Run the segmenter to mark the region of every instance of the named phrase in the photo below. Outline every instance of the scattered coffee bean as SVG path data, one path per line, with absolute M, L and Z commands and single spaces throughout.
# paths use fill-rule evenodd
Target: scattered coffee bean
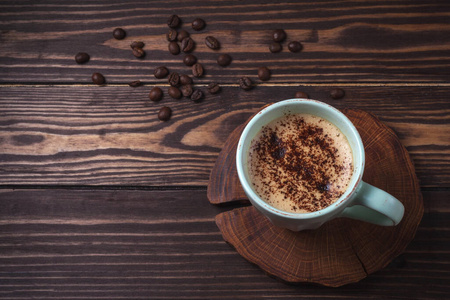
M 192 84 L 193 82 L 191 77 L 187 75 L 183 74 L 181 75 L 180 76 L 180 84 L 183 85 Z
M 271 76 L 271 74 L 270 70 L 266 67 L 260 67 L 258 70 L 258 76 L 260 80 L 265 81 L 269 80 Z
M 101 85 L 105 83 L 105 79 L 104 76 L 100 73 L 93 73 L 92 76 L 92 80 L 94 84 L 96 84 Z
M 172 111 L 169 107 L 163 106 L 158 113 L 158 119 L 162 121 L 167 121 L 171 118 L 172 112 Z
M 295 98 L 302 98 L 309 99 L 309 95 L 307 93 L 300 91 L 299 91 L 295 93 Z
M 126 32 L 121 28 L 118 28 L 114 29 L 113 33 L 113 37 L 118 40 L 121 40 L 125 38 L 126 34 Z
M 202 76 L 204 72 L 203 66 L 199 63 L 197 63 L 192 66 L 192 72 L 194 77 L 198 77 L 197 78 Z
M 168 78 L 168 81 L 171 86 L 178 86 L 180 82 L 179 74 L 175 72 L 172 73 L 171 72 Z
M 137 81 L 133 81 L 129 83 L 129 86 L 132 87 L 139 87 L 141 85 L 141 81 L 139 80 L 135 80 Z
M 219 84 L 214 82 L 213 82 L 208 85 L 208 89 L 209 93 L 214 94 L 218 93 L 219 92 L 221 88 Z
M 169 52 L 173 55 L 178 55 L 180 52 L 180 48 L 177 42 L 173 41 L 169 43 Z
M 197 60 L 196 56 L 195 56 L 191 54 L 186 54 L 183 60 L 183 61 L 185 65 L 190 66 L 194 65 L 197 61 Z
M 290 52 L 296 53 L 302 50 L 303 48 L 302 44 L 301 43 L 297 41 L 293 41 L 288 44 L 288 48 Z
M 201 90 L 197 89 L 195 90 L 194 90 L 191 96 L 191 100 L 195 102 L 199 102 L 204 96 L 203 92 Z
M 182 51 L 186 53 L 190 52 L 194 49 L 195 45 L 195 44 L 192 38 L 188 37 L 187 37 L 183 39 L 181 43 L 181 47 Z
M 131 43 L 130 46 L 132 49 L 135 48 L 142 48 L 146 45 L 141 41 L 135 41 Z
M 200 18 L 196 18 L 192 23 L 192 28 L 197 31 L 198 31 L 202 30 L 205 26 L 205 22 L 204 20 Z
M 277 53 L 281 51 L 282 49 L 282 47 L 280 43 L 276 42 L 275 42 L 271 44 L 270 44 L 269 48 L 270 52 L 275 53 Z
M 75 61 L 79 64 L 82 64 L 87 62 L 91 59 L 90 58 L 89 54 L 82 52 L 78 52 L 80 53 L 77 53 L 75 57 Z
M 241 88 L 247 91 L 251 89 L 252 89 L 253 85 L 252 81 L 247 77 L 243 77 L 239 79 L 239 83 L 240 87 Z
M 190 84 L 186 84 L 181 87 L 181 91 L 183 95 L 183 96 L 188 97 L 190 97 L 192 95 L 193 91 L 192 85 Z
M 137 47 L 132 49 L 133 55 L 138 58 L 143 58 L 145 55 L 145 51 L 141 48 L 137 48 Z
M 180 42 L 185 38 L 189 37 L 190 35 L 186 30 L 182 30 L 178 33 L 177 40 Z
M 172 29 L 170 29 L 166 35 L 166 39 L 170 42 L 175 41 L 177 40 L 178 32 L 176 30 Z
M 175 28 L 179 26 L 181 22 L 180 18 L 176 15 L 171 15 L 168 20 L 167 23 L 167 25 L 171 28 Z
M 344 97 L 345 95 L 345 91 L 343 89 L 339 88 L 335 88 L 330 91 L 330 96 L 334 99 L 340 99 Z
M 152 101 L 156 101 L 154 102 L 161 100 L 163 96 L 163 92 L 161 88 L 157 87 L 153 87 L 155 88 L 152 88 L 149 94 L 149 99 Z
M 169 70 L 165 67 L 163 66 L 159 66 L 161 67 L 157 67 L 154 71 L 154 74 L 155 78 L 160 79 L 164 78 L 169 74 Z
M 231 63 L 232 59 L 230 55 L 226 54 L 220 54 L 217 59 L 217 63 L 221 66 L 223 67 L 227 66 Z
M 281 42 L 285 40 L 286 38 L 286 32 L 282 29 L 275 29 L 273 33 L 273 41 L 276 42 Z
M 205 38 L 205 42 L 206 46 L 210 48 L 211 49 L 216 50 L 220 48 L 220 44 L 218 40 L 214 37 L 212 36 L 208 36 Z
M 170 86 L 168 89 L 168 93 L 172 98 L 177 99 L 181 98 L 182 95 L 180 90 L 176 87 L 174 86 Z

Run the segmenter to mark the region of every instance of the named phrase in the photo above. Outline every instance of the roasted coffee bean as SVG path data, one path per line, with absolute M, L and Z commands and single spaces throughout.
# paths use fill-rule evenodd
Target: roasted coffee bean
M 205 26 L 206 25 L 204 20 L 200 18 L 196 18 L 192 23 L 192 28 L 197 31 L 198 31 L 202 30 Z
M 138 58 L 143 58 L 145 55 L 145 51 L 141 48 L 137 48 L 137 47 L 132 49 L 133 55 Z
M 178 86 L 180 82 L 179 74 L 175 72 L 172 73 L 171 72 L 168 78 L 168 83 L 172 86 Z
M 205 42 L 206 46 L 210 48 L 211 49 L 216 50 L 220 48 L 220 44 L 218 40 L 214 37 L 212 36 L 208 36 L 205 38 Z
M 158 119 L 162 121 L 167 121 L 171 118 L 172 112 L 172 111 L 169 107 L 163 106 L 158 113 Z
M 77 53 L 75 57 L 75 61 L 79 64 L 82 64 L 87 62 L 91 59 L 90 58 L 89 54 L 82 52 L 78 52 L 80 53 Z
M 180 53 L 180 48 L 177 42 L 173 41 L 169 43 L 169 47 L 168 48 L 170 53 L 174 55 L 176 55 Z
M 166 39 L 170 42 L 178 40 L 177 39 L 178 34 L 176 30 L 172 29 L 170 29 L 166 35 Z
M 104 76 L 100 73 L 93 73 L 92 76 L 92 80 L 94 84 L 96 84 L 101 85 L 105 83 L 105 79 Z
M 241 88 L 247 91 L 251 89 L 252 89 L 253 85 L 252 81 L 247 77 L 243 77 L 239 79 L 239 83 L 240 87 Z
M 180 84 L 182 85 L 191 84 L 193 83 L 192 78 L 187 75 L 183 74 L 181 75 L 180 76 Z
M 165 67 L 163 66 L 159 66 L 161 67 L 157 67 L 154 71 L 154 74 L 155 78 L 160 79 L 164 78 L 165 77 L 169 74 L 169 70 Z
M 195 90 L 194 90 L 191 96 L 191 100 L 195 102 L 199 102 L 204 96 L 203 92 L 201 90 L 197 89 Z
M 343 89 L 339 88 L 335 88 L 330 91 L 330 96 L 334 99 L 340 99 L 344 97 L 345 95 L 345 91 Z
M 280 43 L 276 42 L 275 42 L 271 44 L 270 44 L 269 48 L 270 52 L 275 53 L 277 53 L 281 51 L 282 49 L 282 47 Z
M 309 99 L 309 95 L 307 93 L 300 91 L 299 91 L 295 93 L 295 98 L 304 98 Z
M 152 101 L 156 101 L 154 102 L 161 100 L 163 96 L 163 92 L 161 88 L 157 87 L 153 87 L 155 88 L 152 88 L 149 94 L 149 99 Z
M 188 97 L 190 97 L 192 94 L 193 93 L 193 89 L 191 84 L 185 84 L 187 85 L 182 85 L 181 87 L 181 91 L 183 95 L 183 96 Z
M 177 40 L 180 42 L 185 38 L 189 37 L 190 35 L 186 30 L 182 30 L 178 33 Z
M 258 70 L 258 76 L 260 80 L 265 81 L 269 80 L 271 76 L 271 74 L 270 70 L 266 67 L 260 67 Z
M 167 25 L 171 28 L 175 28 L 179 26 L 181 22 L 180 18 L 176 15 L 171 15 L 168 20 L 167 23 Z
M 282 29 L 275 29 L 272 36 L 274 42 L 281 42 L 285 40 L 286 36 L 286 32 Z
M 116 28 L 113 32 L 113 37 L 118 40 L 121 40 L 125 38 L 126 34 L 126 32 L 121 28 Z
M 301 51 L 303 48 L 302 44 L 301 43 L 297 41 L 293 41 L 288 44 L 288 47 L 289 51 L 290 51 L 294 53 Z
M 197 63 L 192 66 L 192 72 L 194 77 L 198 77 L 197 78 L 202 76 L 204 72 L 204 70 L 201 64 L 199 63 Z
M 226 54 L 220 54 L 217 59 L 217 63 L 221 66 L 223 67 L 227 66 L 231 63 L 232 59 L 230 55 Z
M 142 48 L 146 45 L 141 41 L 135 41 L 131 43 L 130 46 L 132 49 L 135 48 Z
M 187 54 L 187 56 L 186 54 L 183 60 L 183 63 L 188 66 L 192 66 L 193 65 L 197 62 L 197 60 L 196 56 L 195 56 L 191 54 Z
M 135 80 L 137 81 L 133 81 L 129 83 L 129 86 L 132 87 L 139 87 L 141 85 L 141 81 L 139 80 Z
M 221 88 L 219 84 L 214 82 L 213 82 L 208 85 L 208 90 L 211 94 L 215 94 L 219 92 Z
M 182 95 L 180 90 L 177 87 L 171 86 L 168 89 L 168 93 L 172 98 L 177 99 L 181 98 Z
M 195 43 L 192 38 L 188 37 L 187 37 L 183 39 L 181 43 L 181 47 L 182 51 L 186 53 L 190 52 L 194 49 L 195 45 Z

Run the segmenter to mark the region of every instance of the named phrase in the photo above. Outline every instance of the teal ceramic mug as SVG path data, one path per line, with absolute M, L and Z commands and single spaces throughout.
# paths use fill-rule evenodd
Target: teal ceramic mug
M 395 226 L 402 220 L 405 208 L 399 200 L 382 190 L 362 181 L 365 164 L 365 156 L 364 147 L 360 135 L 352 123 L 345 115 L 335 108 L 325 103 L 309 99 L 291 99 L 278 102 L 265 107 L 252 118 L 243 130 L 237 147 L 236 160 L 238 177 L 245 192 L 251 203 L 275 225 L 295 231 L 310 229 L 316 229 L 326 222 L 335 218 L 344 217 L 360 220 L 383 226 Z M 308 213 L 296 213 L 283 211 L 272 206 L 259 197 L 253 188 L 249 174 L 248 163 L 248 153 L 250 149 L 251 142 L 262 128 L 272 121 L 281 117 L 287 113 L 291 114 L 302 113 L 314 115 L 327 120 L 333 124 L 346 136 L 351 148 L 353 157 L 353 172 L 348 187 L 338 200 L 324 209 Z

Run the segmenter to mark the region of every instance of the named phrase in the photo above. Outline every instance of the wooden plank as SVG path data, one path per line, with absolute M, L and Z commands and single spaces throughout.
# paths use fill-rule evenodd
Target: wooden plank
M 183 19 L 183 28 L 190 32 L 197 45 L 194 52 L 206 69 L 206 76 L 197 81 L 203 83 L 213 80 L 223 83 L 236 83 L 241 76 L 256 76 L 258 67 L 266 66 L 273 70 L 272 82 L 290 83 L 331 82 L 430 82 L 448 83 L 450 78 L 448 70 L 450 66 L 450 7 L 447 1 L 355 1 L 284 1 L 282 5 L 276 2 L 264 1 L 225 1 L 203 2 L 161 1 L 126 3 L 119 1 L 83 1 L 74 6 L 47 0 L 36 3 L 28 1 L 2 1 L 0 8 L 1 31 L 0 58 L 0 82 L 59 83 L 75 82 L 82 83 L 91 83 L 90 75 L 94 72 L 102 72 L 109 83 L 125 83 L 138 79 L 151 83 L 161 83 L 152 76 L 155 66 L 166 65 L 172 71 L 187 73 L 190 69 L 182 64 L 182 54 L 175 56 L 168 53 L 165 35 L 168 31 L 167 20 L 169 15 L 176 13 Z M 284 51 L 275 55 L 269 52 L 268 46 L 271 42 L 271 31 L 277 28 L 284 28 L 289 38 L 283 43 Z M 134 40 L 141 40 L 145 42 L 146 57 L 140 61 L 133 56 L 129 45 Z M 207 35 L 217 36 L 223 46 L 215 53 L 203 44 Z M 233 58 L 233 63 L 225 69 L 215 64 L 218 53 L 229 53 Z M 205 18 L 207 26 L 202 32 L 193 32 L 190 22 L 197 17 Z M 73 59 L 77 52 L 89 52 L 92 61 L 84 65 L 77 65 Z M 304 46 L 303 51 L 295 54 L 287 51 L 287 42 L 298 39 Z M 122 27 L 128 32 L 125 40 L 116 40 L 111 36 L 115 27 Z
M 209 205 L 205 190 L 132 191 L 124 190 L 56 190 L 0 190 L 0 298 L 5 299 L 25 299 L 30 297 L 50 299 L 124 299 L 175 298 L 242 299 L 268 297 L 294 299 L 315 297 L 319 299 L 343 297 L 360 299 L 370 297 L 374 298 L 423 299 L 446 298 L 450 296 L 448 288 L 450 255 L 448 223 L 448 209 L 442 209 L 438 198 L 449 199 L 449 190 L 441 191 L 437 197 L 432 190 L 424 194 L 424 205 L 435 209 L 425 215 L 415 238 L 404 253 L 386 268 L 368 277 L 361 282 L 336 289 L 304 284 L 298 286 L 286 285 L 265 275 L 261 270 L 247 262 L 222 240 L 220 233 L 214 222 L 215 215 L 232 207 L 225 208 Z
M 426 187 L 450 186 L 449 164 L 450 160 L 449 133 L 448 128 L 450 107 L 448 101 L 450 87 L 394 86 L 376 86 L 372 87 L 350 86 L 344 87 L 347 93 L 344 99 L 334 101 L 329 95 L 330 86 L 295 86 L 281 87 L 259 86 L 248 92 L 232 86 L 223 87 L 222 92 L 216 95 L 209 95 L 199 104 L 186 99 L 177 100 L 169 99 L 168 95 L 158 104 L 147 99 L 150 86 L 132 88 L 126 86 L 86 87 L 72 86 L 36 87 L 30 86 L 0 87 L 0 185 L 54 185 L 58 184 L 79 185 L 137 185 L 141 186 L 172 185 L 206 185 L 213 165 L 229 134 L 238 126 L 265 104 L 293 97 L 296 91 L 303 90 L 313 98 L 324 101 L 339 108 L 352 107 L 373 113 L 394 130 L 408 150 L 415 165 L 421 186 Z M 157 113 L 161 106 L 170 106 L 174 115 L 168 123 L 157 120 Z

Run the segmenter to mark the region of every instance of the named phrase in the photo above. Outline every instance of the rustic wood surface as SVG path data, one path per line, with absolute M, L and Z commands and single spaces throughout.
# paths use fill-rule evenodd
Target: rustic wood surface
M 450 4 L 446 1 L 270 1 L 127 1 L 103 0 L 63 2 L 51 0 L 37 1 L 1 1 L 0 9 L 0 299 L 226 299 L 373 298 L 419 299 L 450 298 L 450 237 L 449 233 L 450 193 L 450 100 Z M 423 196 L 425 213 L 416 235 L 403 254 L 385 268 L 356 283 L 334 289 L 306 284 L 290 286 L 268 277 L 257 266 L 251 265 L 223 240 L 214 220 L 216 215 L 237 207 L 210 205 L 206 188 L 211 170 L 228 136 L 264 104 L 294 97 L 296 91 L 306 91 L 311 97 L 342 109 L 347 107 L 371 112 L 395 132 L 412 157 Z M 205 76 L 194 81 L 203 92 L 210 81 L 222 84 L 221 94 L 207 95 L 201 103 L 169 99 L 167 79 L 155 79 L 153 69 L 164 64 L 172 71 L 190 74 L 190 69 L 182 64 L 183 53 L 173 57 L 167 50 L 167 18 L 175 12 L 198 45 L 194 51 L 206 70 Z M 287 41 L 283 43 L 283 53 L 273 54 L 268 51 L 271 30 L 284 27 L 290 40 L 300 40 L 304 51 L 294 54 L 287 51 Z M 146 58 L 138 59 L 131 54 L 130 43 L 139 39 L 145 42 Z M 155 85 L 163 87 L 165 97 L 158 104 L 148 100 L 148 92 Z M 208 50 L 202 41 L 208 34 L 220 39 L 222 47 L 219 51 Z M 173 108 L 173 118 L 161 123 L 155 116 L 162 105 Z M 244 93 L 236 81 L 245 74 L 258 86 Z M 264 83 L 257 79 L 257 69 L 265 65 L 272 70 L 272 79 Z M 223 68 L 215 63 L 218 53 L 228 53 L 234 58 L 230 66 Z M 194 32 L 188 24 L 196 17 L 203 17 L 208 25 L 203 31 Z M 100 87 L 92 84 L 91 75 L 95 72 L 104 73 L 108 84 Z M 75 64 L 74 57 L 77 52 L 89 52 L 92 60 L 82 65 Z M 329 90 L 339 86 L 347 92 L 343 100 L 330 99 Z M 112 30 L 123 27 L 128 34 L 124 40 L 113 40 Z M 143 86 L 131 89 L 127 82 L 141 79 Z

